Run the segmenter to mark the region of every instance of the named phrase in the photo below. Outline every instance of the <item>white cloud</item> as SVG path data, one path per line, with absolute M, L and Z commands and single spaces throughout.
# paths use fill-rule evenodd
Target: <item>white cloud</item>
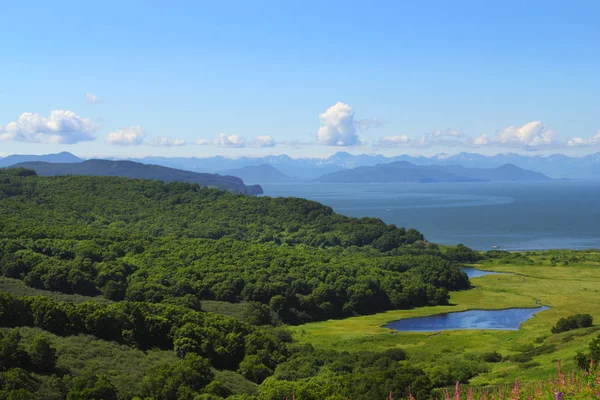
M 195 140 L 192 144 L 197 145 L 208 145 L 212 144 L 208 141 L 204 139 L 197 139 L 199 140 Z
M 350 106 L 341 102 L 339 102 L 329 108 L 323 113 L 318 116 L 322 125 L 319 129 L 317 135 L 319 144 L 334 146 L 352 146 L 362 144 L 357 134 L 357 126 L 354 117 L 354 111 Z
M 213 140 L 213 144 L 220 146 L 227 147 L 232 147 L 239 148 L 246 147 L 246 142 L 245 138 L 237 134 L 228 135 L 224 133 L 220 133 L 218 137 Z
M 106 142 L 111 145 L 126 146 L 138 146 L 142 144 L 146 135 L 144 130 L 141 126 L 137 125 L 119 129 L 119 130 L 109 133 L 106 138 Z
M 458 129 L 449 129 L 443 130 L 437 129 L 431 133 L 432 136 L 437 137 L 442 137 L 446 136 L 451 137 L 461 137 L 459 138 L 465 137 L 465 135 L 462 130 Z
M 183 146 L 187 144 L 184 139 L 177 138 L 173 139 L 168 137 L 162 136 L 163 137 L 158 137 L 151 140 L 147 143 L 153 146 L 166 147 Z
M 32 113 L 28 112 L 21 114 L 17 121 L 10 122 L 4 127 L 0 126 L 0 141 L 5 140 L 34 143 L 63 144 L 74 144 L 79 142 L 95 140 L 93 134 L 99 126 L 86 118 L 82 118 L 71 111 L 65 110 L 53 110 L 48 117 L 43 117 L 37 113 Z
M 511 126 L 497 131 L 491 141 L 492 143 L 510 146 L 519 146 L 539 148 L 542 147 L 548 147 L 552 145 L 553 138 L 555 133 L 540 121 L 532 121 L 520 127 Z
M 264 148 L 268 147 L 272 147 L 276 146 L 276 143 L 274 139 L 270 136 L 257 136 L 255 140 L 253 142 L 253 146 L 258 147 Z
M 448 147 L 459 146 L 470 146 L 473 140 L 462 132 L 464 131 L 457 129 L 451 129 L 439 130 L 439 129 L 424 135 L 417 141 L 413 142 L 414 147 L 423 147 L 444 146 Z
M 488 145 L 490 141 L 489 142 L 488 136 L 487 134 L 483 134 L 473 140 L 473 145 L 477 147 L 479 146 L 483 146 Z
M 391 136 L 381 137 L 378 142 L 378 146 L 381 147 L 396 147 L 409 144 L 411 143 L 411 140 L 405 135 L 398 135 L 396 136 Z
M 85 104 L 88 105 L 93 105 L 99 103 L 100 101 L 97 96 L 89 92 L 86 92 L 85 97 Z
M 567 141 L 567 145 L 571 147 L 586 147 L 600 145 L 600 131 L 598 131 L 595 135 L 591 137 L 586 139 L 579 137 L 574 137 L 570 139 Z
M 437 146 L 452 147 L 456 146 L 471 147 L 482 147 L 486 146 L 507 147 L 517 147 L 532 150 L 551 147 L 556 144 L 553 140 L 555 133 L 540 121 L 533 121 L 520 126 L 511 126 L 497 130 L 493 136 L 483 134 L 475 138 L 465 135 L 462 130 L 455 129 L 437 130 L 425 135 L 420 139 L 411 143 L 415 147 L 430 147 Z

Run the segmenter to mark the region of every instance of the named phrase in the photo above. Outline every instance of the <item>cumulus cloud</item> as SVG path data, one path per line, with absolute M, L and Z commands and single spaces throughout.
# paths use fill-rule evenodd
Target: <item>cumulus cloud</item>
M 97 96 L 89 92 L 86 92 L 85 97 L 85 104 L 88 105 L 93 105 L 99 103 L 100 101 Z
M 15 121 L 8 123 L 5 127 L 0 126 L 0 141 L 5 140 L 34 143 L 65 144 L 73 144 L 85 141 L 90 141 L 95 139 L 93 135 L 98 126 L 89 119 L 80 117 L 72 111 L 64 110 L 53 110 L 48 117 L 43 117 L 37 113 L 24 113 Z
M 192 144 L 197 145 L 208 145 L 212 144 L 208 141 L 204 139 L 199 139 L 192 142 Z
M 137 126 L 133 126 L 122 128 L 116 131 L 109 133 L 106 138 L 106 142 L 111 145 L 126 146 L 138 146 L 142 144 L 146 136 L 144 129 L 138 125 Z
M 257 136 L 255 140 L 253 141 L 253 145 L 256 147 L 266 148 L 267 147 L 274 147 L 276 144 L 275 140 L 270 136 Z
M 225 133 L 220 133 L 218 137 L 213 140 L 211 144 L 224 147 L 240 148 L 247 147 L 258 147 L 262 148 L 273 147 L 277 144 L 273 137 L 269 136 L 258 136 L 254 139 L 250 141 L 246 140 L 244 137 L 237 134 L 233 134 L 229 135 Z M 199 144 L 202 145 L 210 143 L 202 139 L 195 142 L 195 144 Z
M 411 144 L 415 147 L 428 147 L 439 146 L 452 147 L 456 146 L 471 147 L 482 147 L 486 146 L 507 147 L 515 147 L 533 150 L 551 147 L 556 144 L 553 140 L 555 135 L 554 131 L 550 129 L 540 121 L 533 121 L 520 126 L 510 126 L 496 131 L 494 135 L 483 134 L 474 138 L 465 134 L 462 130 L 455 129 L 437 130 L 425 135 Z M 578 140 L 581 138 L 573 138 Z
M 511 146 L 540 147 L 549 147 L 552 143 L 555 133 L 540 121 L 532 121 L 520 127 L 511 126 L 497 131 L 491 141 L 494 143 Z
M 587 139 L 579 137 L 574 137 L 570 139 L 567 141 L 567 145 L 571 147 L 586 147 L 600 145 L 600 131 L 598 131 L 595 135 Z
M 187 144 L 185 140 L 178 138 L 173 139 L 168 137 L 162 136 L 163 137 L 158 137 L 153 139 L 148 142 L 148 144 L 155 146 L 166 147 L 183 146 Z
M 232 147 L 239 148 L 246 147 L 246 139 L 238 134 L 227 135 L 226 133 L 220 133 L 218 137 L 213 140 L 213 144 L 225 147 Z
M 395 136 L 391 136 L 381 137 L 378 142 L 378 146 L 381 147 L 396 147 L 409 144 L 411 143 L 411 141 L 408 136 L 404 135 L 399 135 Z
M 352 146 L 362 144 L 357 134 L 357 126 L 353 109 L 349 105 L 339 102 L 329 108 L 323 113 L 319 115 L 321 126 L 318 131 L 317 135 L 319 144 L 333 146 Z

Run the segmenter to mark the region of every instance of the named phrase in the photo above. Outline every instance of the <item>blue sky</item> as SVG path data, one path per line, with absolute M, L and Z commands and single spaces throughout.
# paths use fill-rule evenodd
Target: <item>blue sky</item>
M 16 2 L 4 2 L 0 7 L 0 154 L 69 151 L 81 156 L 185 156 L 289 154 L 293 156 L 324 156 L 342 150 L 354 153 L 410 154 L 519 152 L 533 154 L 565 153 L 579 155 L 600 151 L 600 2 L 594 1 L 380 1 L 376 2 L 248 1 L 94 1 Z

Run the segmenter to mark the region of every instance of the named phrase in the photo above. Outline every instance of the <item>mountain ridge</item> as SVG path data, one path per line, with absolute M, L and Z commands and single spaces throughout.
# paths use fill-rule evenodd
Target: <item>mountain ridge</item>
M 455 165 L 442 166 L 436 165 L 418 165 L 405 161 L 398 161 L 390 163 L 359 167 L 352 169 L 327 174 L 317 179 L 321 182 L 342 183 L 357 183 L 416 182 L 423 183 L 446 182 L 478 182 L 501 181 L 527 181 L 547 180 L 551 179 L 540 173 L 523 169 L 512 164 L 505 164 L 496 168 L 471 168 Z
M 129 158 L 125 160 L 203 173 L 218 173 L 250 166 L 269 164 L 287 176 L 307 180 L 312 180 L 329 173 L 362 166 L 371 166 L 399 161 L 406 161 L 419 165 L 456 165 L 474 168 L 493 168 L 510 163 L 522 168 L 539 172 L 552 178 L 587 179 L 600 179 L 600 152 L 580 157 L 573 157 L 561 154 L 525 156 L 514 153 L 500 154 L 489 156 L 474 153 L 462 152 L 453 155 L 441 154 L 432 157 L 401 155 L 387 157 L 380 154 L 362 154 L 354 155 L 347 152 L 338 152 L 326 158 L 292 158 L 287 155 L 270 155 L 262 157 L 249 157 L 231 158 L 216 156 L 203 158 L 193 157 L 155 157 Z M 49 156 L 34 156 L 15 155 L 0 158 L 0 167 L 7 166 L 25 161 L 48 161 L 40 158 Z M 21 159 L 17 157 L 30 157 L 27 159 Z
M 270 164 L 262 164 L 257 166 L 246 166 L 236 169 L 222 171 L 222 173 L 231 176 L 240 177 L 244 182 L 259 183 L 257 184 L 266 183 L 276 183 L 291 182 L 295 180 L 295 179 L 281 172 Z
M 17 163 L 8 168 L 25 168 L 34 170 L 38 175 L 45 176 L 68 175 L 109 176 L 116 176 L 137 179 L 145 179 L 158 180 L 166 182 L 177 181 L 192 183 L 197 183 L 202 186 L 213 187 L 235 193 L 254 195 L 263 193 L 261 185 L 245 185 L 241 178 L 223 175 L 200 173 L 156 165 L 146 164 L 124 160 L 115 161 L 111 160 L 92 159 L 76 163 L 53 163 L 38 161 Z

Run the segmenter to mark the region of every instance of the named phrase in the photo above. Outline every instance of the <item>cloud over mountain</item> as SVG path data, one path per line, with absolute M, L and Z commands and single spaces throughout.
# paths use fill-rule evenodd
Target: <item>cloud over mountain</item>
M 496 144 L 513 147 L 526 147 L 535 148 L 550 147 L 553 143 L 555 132 L 540 121 L 532 121 L 519 127 L 515 126 L 510 126 L 496 131 L 495 136 L 488 138 L 485 134 L 475 139 L 478 145 Z
M 381 137 L 378 142 L 377 145 L 379 147 L 396 147 L 409 144 L 411 141 L 407 135 L 398 135 L 394 136 L 391 136 Z
M 218 137 L 213 140 L 213 144 L 225 147 L 230 147 L 239 148 L 246 147 L 246 139 L 238 134 L 227 135 L 226 133 L 220 133 Z
M 587 139 L 579 137 L 574 137 L 570 139 L 567 141 L 567 145 L 571 147 L 588 147 L 593 146 L 600 145 L 600 131 L 598 131 L 595 135 Z
M 500 147 L 521 148 L 530 150 L 534 150 L 556 146 L 561 144 L 554 141 L 555 133 L 540 121 L 533 121 L 520 126 L 510 126 L 497 130 L 493 136 L 485 134 L 475 137 L 468 136 L 461 130 L 456 129 L 436 130 L 430 133 L 424 135 L 419 139 L 411 142 L 412 147 L 432 147 L 436 146 L 451 147 L 478 148 L 488 146 Z M 584 139 L 577 138 L 579 141 Z
M 463 131 L 458 129 L 448 129 L 442 130 L 438 129 L 430 133 L 424 135 L 417 141 L 413 143 L 414 147 L 422 147 L 445 146 L 450 146 L 450 147 L 463 145 L 468 146 L 472 143 L 472 139 L 463 133 Z
M 33 143 L 64 144 L 73 144 L 85 141 L 90 141 L 95 139 L 93 133 L 97 130 L 98 125 L 92 122 L 91 119 L 81 117 L 71 111 L 65 110 L 53 110 L 48 117 L 44 117 L 37 113 L 28 112 L 21 114 L 17 121 L 10 122 L 4 127 L 0 126 L 0 141 L 5 140 Z
M 166 147 L 183 146 L 187 144 L 185 140 L 178 138 L 171 138 L 163 136 L 161 136 L 148 141 L 148 144 L 155 146 L 162 147 Z
M 106 138 L 106 142 L 111 145 L 126 146 L 138 146 L 142 144 L 146 136 L 144 129 L 138 125 L 137 126 L 133 126 L 122 128 L 116 131 L 109 133 Z
M 357 126 L 353 109 L 348 105 L 342 102 L 338 102 L 319 115 L 321 126 L 317 132 L 318 142 L 321 144 L 331 146 L 353 146 L 361 143 L 357 133 Z
M 263 148 L 268 147 L 272 147 L 276 146 L 276 143 L 274 139 L 270 136 L 257 136 L 253 143 L 254 146 Z

